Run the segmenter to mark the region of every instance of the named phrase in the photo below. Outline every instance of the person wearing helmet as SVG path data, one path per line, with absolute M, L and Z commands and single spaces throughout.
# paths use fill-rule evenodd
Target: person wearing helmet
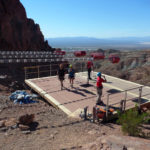
M 91 77 L 91 73 L 93 65 L 92 61 L 88 61 L 87 64 L 88 77 L 88 81 L 89 80 L 93 79 Z
M 103 87 L 102 82 L 107 82 L 105 76 L 102 76 L 100 71 L 99 73 L 98 71 L 97 76 L 97 80 L 96 84 L 97 90 L 97 97 L 98 95 L 97 99 L 97 103 L 95 104 L 99 105 L 103 104 L 103 101 L 101 100 L 102 92 Z
M 68 79 L 69 77 L 71 87 L 73 87 L 73 82 L 75 78 L 75 70 L 74 70 L 72 65 L 70 63 L 68 73 Z
M 58 78 L 60 80 L 61 86 L 61 91 L 63 88 L 63 81 L 65 78 L 64 79 L 65 75 L 66 72 L 62 63 L 61 65 L 60 63 L 59 68 L 57 72 Z

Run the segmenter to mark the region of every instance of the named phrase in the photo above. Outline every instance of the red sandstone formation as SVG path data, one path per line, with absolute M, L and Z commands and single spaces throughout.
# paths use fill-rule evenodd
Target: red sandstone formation
M 0 0 L 0 50 L 51 50 L 53 49 L 49 46 L 47 41 L 44 41 L 44 37 L 42 33 L 38 24 L 35 24 L 33 20 L 32 19 L 28 19 L 26 15 L 25 9 L 19 0 Z

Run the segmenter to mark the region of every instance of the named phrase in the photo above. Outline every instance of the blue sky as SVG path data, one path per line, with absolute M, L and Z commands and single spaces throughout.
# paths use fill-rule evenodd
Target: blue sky
M 83 36 L 100 38 L 121 37 L 137 37 L 150 36 L 150 0 L 20 0 L 26 9 L 27 17 L 34 19 L 35 23 L 39 24 L 42 32 L 46 38 L 55 37 L 66 37 Z

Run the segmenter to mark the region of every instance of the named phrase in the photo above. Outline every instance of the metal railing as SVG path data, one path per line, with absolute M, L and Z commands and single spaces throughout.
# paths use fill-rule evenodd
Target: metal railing
M 39 64 L 39 66 L 25 67 L 24 66 L 25 75 L 25 79 L 32 78 L 39 78 L 44 76 L 41 74 L 45 73 L 44 77 L 49 76 L 56 75 L 57 73 L 57 69 L 58 71 L 59 64 L 52 64 L 48 65 L 44 65 L 40 66 Z
M 147 93 L 144 93 L 142 89 L 146 87 L 143 85 L 137 87 L 137 84 L 136 87 L 131 88 L 124 90 L 116 90 L 115 92 L 109 93 L 106 96 L 107 100 L 106 105 L 106 117 L 108 117 L 108 114 L 109 108 L 114 108 L 119 110 L 122 112 L 123 112 L 127 109 L 133 107 L 131 108 L 135 107 L 135 103 L 140 108 L 142 103 L 141 100 L 147 96 L 150 96 L 150 93 L 147 89 Z M 57 74 L 57 71 L 59 67 L 59 64 L 52 64 L 48 65 L 39 66 L 29 67 L 25 67 L 25 79 L 27 79 L 28 78 L 30 74 L 34 74 L 34 78 L 36 77 L 38 78 L 43 77 L 42 73 L 46 73 L 45 77 L 48 76 L 53 76 Z M 76 65 L 74 63 L 73 66 L 75 68 L 76 72 L 83 72 L 87 70 L 86 65 L 84 62 L 81 62 Z M 68 69 L 69 63 L 64 63 L 65 70 L 66 69 Z M 93 79 L 95 75 L 96 74 L 93 74 Z M 116 100 L 117 98 L 117 102 Z
M 41 65 L 28 67 L 24 67 L 25 79 L 33 78 L 37 78 L 51 76 L 55 76 L 57 73 L 57 71 L 59 67 L 60 63 L 54 64 L 50 63 L 49 65 Z M 87 70 L 86 67 L 86 66 L 85 62 L 81 61 L 79 63 L 77 59 L 77 63 L 76 61 L 72 62 L 71 63 L 73 66 L 76 72 L 83 72 Z M 63 63 L 65 71 L 66 69 L 66 72 L 69 68 L 69 63 L 70 65 L 69 61 L 68 63 Z
M 142 103 L 142 99 L 147 97 L 144 97 L 150 95 L 150 92 L 145 94 L 141 93 L 143 92 L 143 88 L 146 86 L 143 85 L 138 87 L 127 89 L 127 90 L 116 92 L 118 93 L 107 94 L 107 98 L 106 111 L 106 117 L 108 117 L 108 111 L 110 107 L 120 106 L 118 108 L 121 112 L 125 112 L 125 111 L 128 106 L 129 110 L 131 106 L 132 108 L 132 105 L 134 105 L 133 108 L 135 105 L 135 103 L 136 103 L 139 109 L 141 108 Z M 112 102 L 114 98 L 117 98 L 118 100 L 119 101 L 115 103 L 111 103 L 111 100 Z M 119 100 L 119 96 L 117 95 L 122 94 L 122 96 L 121 96 Z M 131 104 L 131 101 L 134 102 L 134 103 Z M 130 103 L 129 104 L 129 105 L 126 104 Z

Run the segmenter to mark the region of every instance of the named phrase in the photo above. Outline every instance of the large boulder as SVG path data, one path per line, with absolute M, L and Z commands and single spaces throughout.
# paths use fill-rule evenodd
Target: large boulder
M 53 49 L 49 46 L 47 41 L 44 41 L 44 37 L 42 33 L 38 24 L 35 24 L 33 20 L 32 19 L 28 19 L 26 15 L 25 9 L 19 0 L 0 0 L 0 50 L 51 50 Z

